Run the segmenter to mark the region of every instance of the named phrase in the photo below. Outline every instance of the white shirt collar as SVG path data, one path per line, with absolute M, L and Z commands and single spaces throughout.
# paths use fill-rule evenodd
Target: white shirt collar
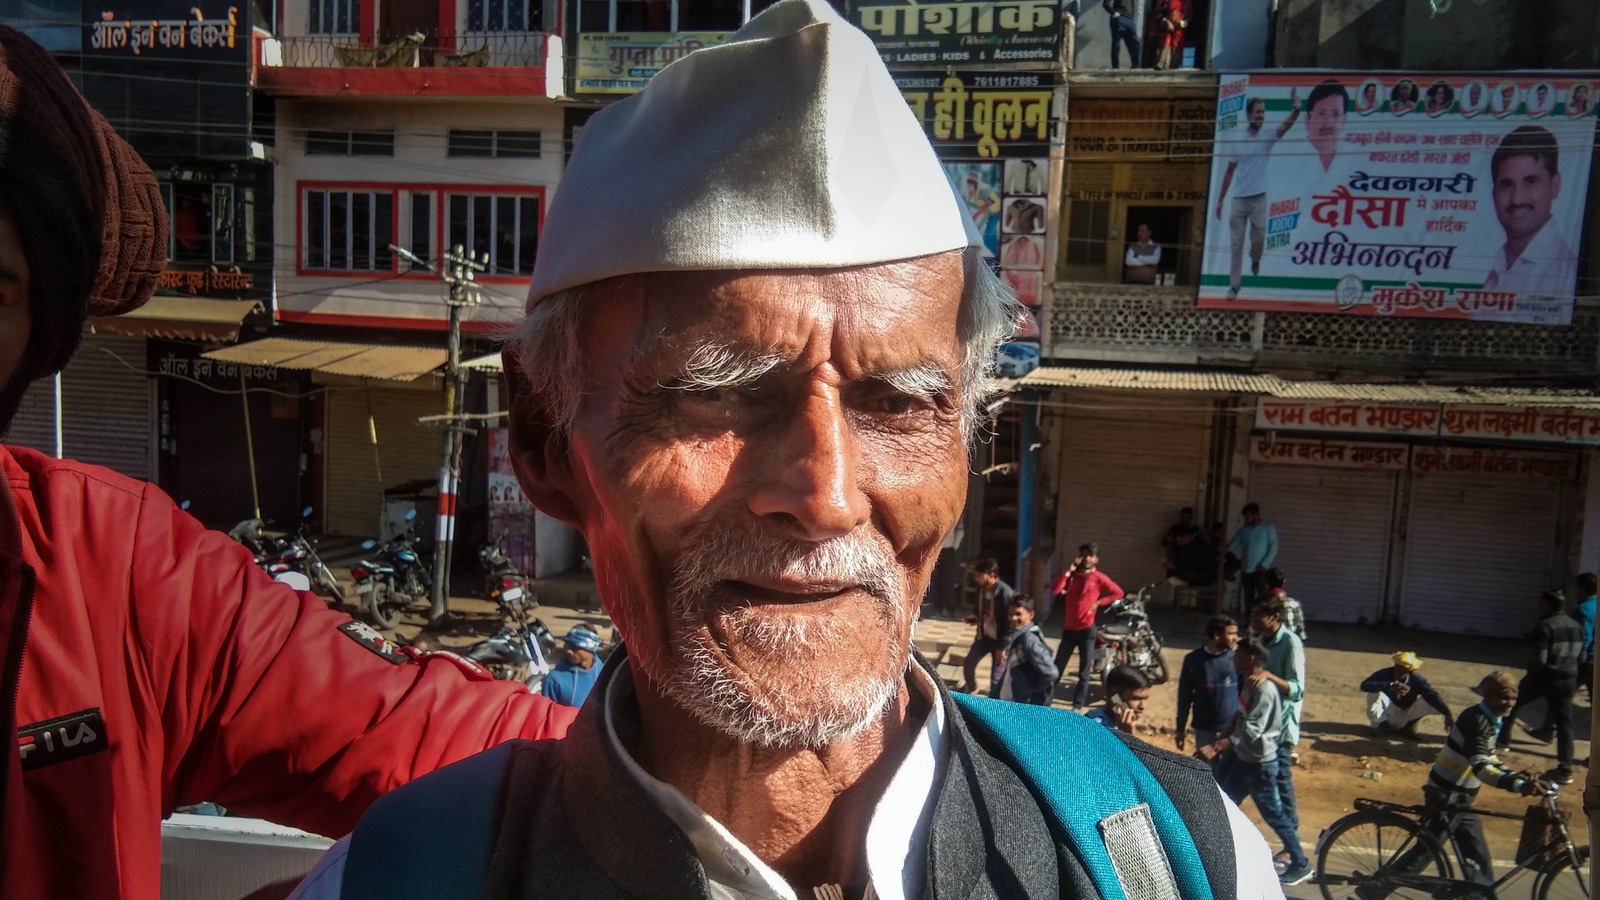
M 1558 233 L 1558 225 L 1555 216 L 1551 214 L 1514 262 L 1508 265 L 1505 244 L 1499 251 L 1493 271 L 1503 276 L 1513 269 L 1532 268 L 1542 270 L 1549 265 L 1567 263 L 1572 252 Z
M 873 897 L 883 900 L 900 900 L 922 895 L 929 826 L 940 772 L 946 724 L 942 697 L 925 669 L 913 662 L 908 665 L 910 685 L 928 700 L 931 708 L 912 746 L 876 806 L 866 837 L 866 854 Z M 638 765 L 618 738 L 614 723 L 623 702 L 635 694 L 630 664 L 623 659 L 603 699 L 603 740 L 616 747 L 625 770 L 688 837 L 706 873 L 713 897 L 730 900 L 800 900 L 793 888 L 722 825 L 676 788 L 654 778 Z

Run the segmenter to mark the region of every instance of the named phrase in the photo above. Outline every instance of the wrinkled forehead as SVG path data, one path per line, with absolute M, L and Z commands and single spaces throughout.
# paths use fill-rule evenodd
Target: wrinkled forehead
M 877 265 L 835 269 L 729 270 L 648 273 L 613 279 L 597 286 L 595 310 L 589 325 L 600 359 L 621 359 L 636 363 L 653 358 L 682 356 L 708 346 L 775 355 L 790 361 L 832 359 L 856 366 L 899 366 L 931 362 L 954 369 L 960 362 L 959 320 L 965 282 L 960 251 Z

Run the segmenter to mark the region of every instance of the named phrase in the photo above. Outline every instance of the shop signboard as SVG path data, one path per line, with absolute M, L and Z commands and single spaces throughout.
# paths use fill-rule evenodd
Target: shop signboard
M 211 0 L 85 0 L 83 5 L 82 88 L 86 99 L 147 159 L 241 158 L 247 155 L 251 123 L 252 34 L 247 7 Z
M 1002 348 L 996 363 L 1002 377 L 1020 377 L 1038 366 L 1040 358 L 1040 310 L 1045 289 L 1044 272 L 1054 238 L 1049 212 L 1050 150 L 1060 116 L 1058 93 L 1042 73 L 897 73 L 893 75 L 913 113 L 923 125 L 956 194 L 983 240 L 984 256 L 1030 310 L 1015 339 Z
M 1567 324 L 1572 316 L 1580 240 L 1596 125 L 1596 79 L 1539 75 L 1252 73 L 1221 77 L 1199 306 L 1215 308 L 1448 318 L 1539 324 Z
M 1377 403 L 1262 399 L 1257 407 L 1256 428 L 1263 431 L 1311 431 L 1352 434 L 1381 434 L 1453 439 L 1506 440 L 1591 446 L 1600 446 L 1600 409 L 1577 409 L 1553 406 L 1531 407 Z
M 1510 477 L 1531 477 L 1555 480 L 1565 480 L 1574 477 L 1577 471 L 1577 458 L 1569 453 L 1556 453 L 1439 446 L 1418 446 L 1413 448 L 1410 467 L 1413 472 L 1424 474 L 1448 473 L 1496 475 Z
M 1253 435 L 1250 447 L 1250 457 L 1252 462 L 1377 470 L 1400 470 L 1406 468 L 1409 446 L 1404 444 L 1278 438 L 1272 435 Z
M 578 40 L 578 55 L 576 63 L 576 94 L 632 94 L 642 89 L 654 75 L 667 65 L 695 51 L 726 42 L 730 32 L 665 33 L 649 32 L 580 33 Z
M 990 64 L 1005 63 L 1048 63 L 1056 61 L 1062 41 L 1064 16 L 1057 0 L 953 0 L 937 4 L 912 0 L 863 0 L 851 4 L 851 21 L 868 34 L 889 66 Z

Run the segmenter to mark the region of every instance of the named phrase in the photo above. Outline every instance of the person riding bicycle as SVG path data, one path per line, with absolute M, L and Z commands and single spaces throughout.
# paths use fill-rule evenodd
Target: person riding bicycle
M 1495 742 L 1503 720 L 1517 703 L 1518 682 L 1506 672 L 1492 672 L 1474 689 L 1484 700 L 1465 710 L 1457 718 L 1423 788 L 1426 808 L 1424 823 L 1443 844 L 1453 839 L 1464 861 L 1464 879 L 1487 885 L 1494 884 L 1492 860 L 1479 816 L 1472 812 L 1479 789 L 1484 784 L 1526 796 L 1539 796 L 1551 788 L 1545 781 L 1506 769 L 1495 755 Z M 1428 850 L 1418 847 L 1407 853 L 1396 863 L 1395 870 L 1403 872 L 1419 871 L 1426 862 Z M 1378 897 L 1376 886 L 1363 885 L 1356 894 L 1364 899 L 1367 891 Z

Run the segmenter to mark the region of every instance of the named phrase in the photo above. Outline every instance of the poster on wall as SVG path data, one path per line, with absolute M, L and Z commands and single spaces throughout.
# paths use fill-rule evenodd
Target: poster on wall
M 1015 291 L 1030 313 L 1015 339 L 1002 347 L 996 362 L 1002 377 L 1019 378 L 1038 366 L 1040 358 L 1039 308 L 1043 301 L 1048 247 L 1055 245 L 1048 204 L 1051 143 L 1059 140 L 1060 98 L 1046 76 L 1038 73 L 905 73 L 893 74 L 910 108 L 922 123 L 954 191 L 982 237 L 985 259 Z
M 1448 318 L 1540 324 L 1567 324 L 1572 316 L 1580 239 L 1595 133 L 1597 80 L 1491 75 L 1273 74 L 1224 75 L 1220 84 L 1199 306 L 1214 308 Z
M 487 430 L 489 459 L 487 470 L 490 538 L 498 541 L 518 572 L 531 573 L 535 572 L 535 538 L 534 509 L 522 493 L 510 461 L 509 429 L 500 427 Z

